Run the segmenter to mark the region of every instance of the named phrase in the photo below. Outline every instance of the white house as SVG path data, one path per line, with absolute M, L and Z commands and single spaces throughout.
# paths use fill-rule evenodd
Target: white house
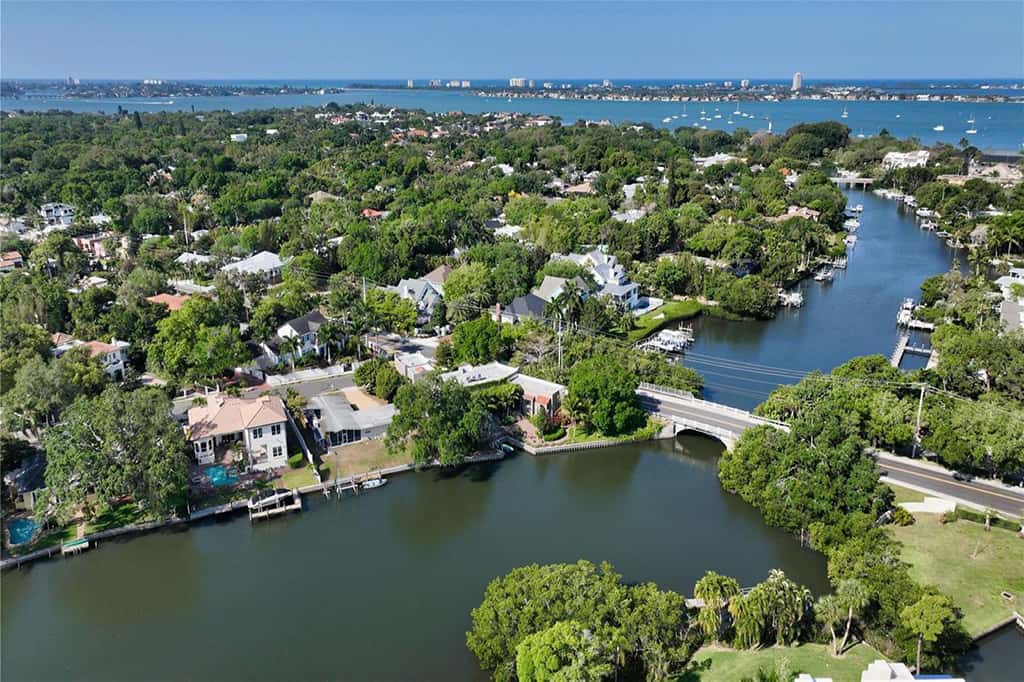
M 413 382 L 417 381 L 433 370 L 434 366 L 432 361 L 418 351 L 413 353 L 405 353 L 397 354 L 393 360 L 394 365 L 399 374 Z
M 417 326 L 423 326 L 430 318 L 435 308 L 442 299 L 443 295 L 443 287 L 435 284 L 425 278 L 403 279 L 394 287 L 387 287 L 387 290 L 397 293 L 399 297 L 411 302 L 416 306 L 418 313 Z
M 286 408 L 280 397 L 272 395 L 265 395 L 255 399 L 247 399 L 218 395 L 208 396 L 206 404 L 191 407 L 188 411 L 187 435 L 199 464 L 231 463 L 229 445 L 239 443 L 247 458 L 251 469 L 261 471 L 283 467 L 287 463 Z
M 329 322 L 318 310 L 314 310 L 302 316 L 288 321 L 278 327 L 275 337 L 265 343 L 261 344 L 262 349 L 275 364 L 282 361 L 287 361 L 292 358 L 297 359 L 311 353 L 322 354 L 327 346 L 320 342 L 318 332 L 323 325 Z M 281 348 L 285 338 L 296 339 L 297 346 L 294 352 L 282 352 Z
M 694 156 L 693 161 L 696 166 L 703 169 L 716 165 L 724 165 L 734 161 L 742 160 L 739 157 L 725 153 L 717 153 L 706 157 L 702 157 Z
M 52 202 L 41 205 L 38 215 L 42 216 L 47 226 L 69 226 L 73 223 L 75 212 L 74 206 L 58 202 Z
M 882 161 L 882 166 L 883 170 L 890 170 L 902 168 L 921 167 L 926 166 L 930 155 L 929 150 L 917 150 L 919 151 L 902 152 L 892 151 L 885 154 Z
M 72 348 L 83 346 L 88 349 L 90 357 L 98 358 L 106 374 L 115 380 L 124 380 L 127 359 L 127 350 L 131 345 L 127 342 L 112 338 L 110 343 L 95 341 L 83 342 L 69 335 L 58 332 L 50 336 L 54 346 L 53 352 L 54 357 L 59 357 Z
M 376 439 L 384 436 L 396 412 L 394 405 L 388 404 L 366 409 L 354 410 L 346 395 L 328 394 L 315 396 L 309 400 L 306 410 L 317 442 L 321 447 L 332 447 L 369 439 Z
M 475 387 L 508 380 L 518 372 L 518 368 L 495 361 L 484 365 L 463 365 L 452 371 L 441 374 L 441 379 L 447 381 L 454 381 L 466 387 Z
M 231 142 L 242 143 L 246 142 L 248 138 L 248 133 L 232 133 L 230 137 Z
M 1004 299 L 1012 299 L 1011 287 L 1015 284 L 1024 286 L 1024 268 L 1011 268 L 1008 274 L 997 278 L 994 283 L 1000 290 Z
M 599 287 L 598 295 L 610 297 L 618 307 L 633 310 L 639 306 L 639 287 L 628 279 L 625 268 L 617 260 L 615 256 L 607 253 L 603 248 L 599 247 L 585 254 L 553 254 L 552 259 L 569 260 L 587 269 L 590 273 Z
M 262 251 L 245 259 L 230 263 L 222 267 L 221 271 L 231 275 L 256 275 L 261 276 L 269 282 L 275 282 L 280 280 L 284 262 L 277 254 L 267 251 Z

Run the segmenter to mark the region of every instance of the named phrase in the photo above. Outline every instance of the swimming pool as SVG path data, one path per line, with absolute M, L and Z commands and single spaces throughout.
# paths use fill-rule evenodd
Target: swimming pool
M 32 519 L 23 517 L 14 519 L 8 522 L 7 526 L 11 545 L 17 545 L 22 544 L 31 540 L 35 534 L 38 527 L 37 523 Z
M 227 466 L 215 465 L 206 468 L 205 473 L 210 479 L 213 486 L 218 487 L 234 485 L 238 482 L 238 475 L 233 470 L 229 470 Z

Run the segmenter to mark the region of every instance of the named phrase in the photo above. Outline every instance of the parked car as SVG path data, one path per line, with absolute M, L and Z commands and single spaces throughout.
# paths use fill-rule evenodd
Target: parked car
M 973 480 L 973 476 L 969 474 L 963 473 L 958 471 L 953 473 L 953 478 L 958 481 L 968 482 Z

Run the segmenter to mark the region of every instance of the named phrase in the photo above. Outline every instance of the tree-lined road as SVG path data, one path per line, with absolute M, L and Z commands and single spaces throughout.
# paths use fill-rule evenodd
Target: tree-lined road
M 944 496 L 980 507 L 993 509 L 1002 513 L 1019 517 L 1024 516 L 1024 489 L 1018 492 L 1005 488 L 999 488 L 982 483 L 955 480 L 951 473 L 929 466 L 924 466 L 909 461 L 895 461 L 890 457 L 879 457 L 876 461 L 880 470 L 885 473 L 888 481 L 894 484 L 907 483 L 933 492 L 938 496 Z

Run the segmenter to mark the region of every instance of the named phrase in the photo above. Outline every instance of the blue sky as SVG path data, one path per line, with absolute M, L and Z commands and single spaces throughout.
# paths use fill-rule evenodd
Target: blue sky
M 0 4 L 0 75 L 9 78 L 81 77 L 88 78 L 504 78 L 515 75 L 530 78 L 779 78 L 800 70 L 807 78 L 964 77 L 1024 77 L 1024 2 L 769 2 L 550 3 L 504 2 L 401 3 L 281 2 L 52 2 L 5 0 Z

